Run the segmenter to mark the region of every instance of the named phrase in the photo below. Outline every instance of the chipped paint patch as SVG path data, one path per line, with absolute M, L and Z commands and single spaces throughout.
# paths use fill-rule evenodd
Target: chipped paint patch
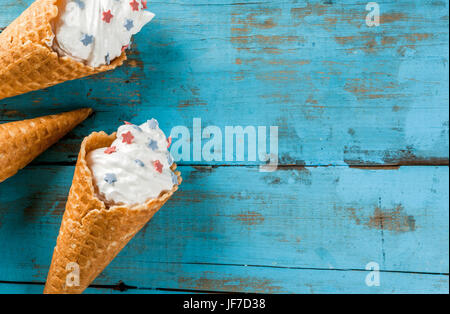
M 326 14 L 327 12 L 328 6 L 320 4 L 312 4 L 308 2 L 306 6 L 304 7 L 293 8 L 290 10 L 291 16 L 292 18 L 303 21 L 306 17 L 313 16 L 322 16 Z
M 393 13 L 389 13 L 381 14 L 380 19 L 380 23 L 382 24 L 386 24 L 395 22 L 400 21 L 406 21 L 408 17 L 404 13 L 392 12 Z
M 345 51 L 349 54 L 358 53 L 356 52 L 362 51 L 368 54 L 376 54 L 384 50 L 391 49 L 396 49 L 397 54 L 401 56 L 405 53 L 404 49 L 415 49 L 420 42 L 429 41 L 435 36 L 431 33 L 405 33 L 397 34 L 394 36 L 384 33 L 386 32 L 378 33 L 361 32 L 359 35 L 343 36 L 335 36 L 334 38 L 337 43 L 345 48 Z
M 286 94 L 277 93 L 273 94 L 261 95 L 259 97 L 263 99 L 264 99 L 265 102 L 269 104 L 285 104 L 292 103 L 291 95 L 290 94 Z
M 248 32 L 253 29 L 262 30 L 272 29 L 277 26 L 276 18 L 281 15 L 281 9 L 274 9 L 262 8 L 254 9 L 250 11 L 245 10 L 245 7 L 239 6 L 240 10 L 232 13 L 232 24 L 235 25 L 231 30 L 233 32 Z
M 282 292 L 281 287 L 274 284 L 273 280 L 259 278 L 245 277 L 239 277 L 224 279 L 219 279 L 207 278 L 215 274 L 211 272 L 204 272 L 203 277 L 196 279 L 185 277 L 180 277 L 178 280 L 179 289 L 191 289 L 203 291 L 241 292 L 264 293 L 277 293 Z M 224 274 L 218 274 L 223 278 Z
M 189 177 L 191 180 L 198 179 L 202 179 L 207 177 L 213 173 L 215 168 L 214 166 L 196 166 L 192 167 L 195 169 L 194 171 L 190 172 Z
M 303 43 L 306 41 L 304 37 L 296 36 L 283 36 L 273 35 L 269 36 L 259 35 L 252 36 L 236 36 L 231 38 L 231 43 L 247 44 L 245 45 L 251 44 L 266 45 L 264 44 L 271 45 L 278 45 L 285 44 L 290 42 Z
M 280 185 L 285 184 L 290 185 L 298 183 L 299 184 L 308 185 L 312 185 L 311 171 L 305 167 L 301 166 L 290 166 L 286 167 L 282 167 L 278 169 L 280 175 L 272 174 L 264 176 L 263 179 L 267 184 L 272 185 Z M 287 176 L 280 172 L 287 172 L 290 174 Z
M 138 68 L 143 69 L 143 61 L 139 59 L 127 59 L 126 65 L 133 68 Z
M 276 71 L 272 71 L 263 73 L 256 75 L 257 80 L 270 81 L 292 81 L 296 80 L 298 76 L 296 75 L 299 71 L 287 70 L 280 70 Z
M 9 118 L 26 118 L 27 116 L 27 115 L 17 110 L 13 110 L 3 109 L 1 110 L 0 111 L 0 119 L 2 119 L 2 117 L 6 117 L 9 121 Z
M 410 232 L 416 230 L 416 221 L 414 216 L 408 215 L 404 213 L 404 209 L 401 204 L 392 209 L 383 209 L 376 207 L 373 214 L 369 219 L 366 225 L 371 228 L 380 229 L 398 232 Z
M 413 232 L 417 229 L 415 217 L 407 214 L 401 203 L 391 208 L 381 208 L 377 206 L 369 217 L 364 216 L 363 210 L 362 208 L 348 207 L 346 210 L 350 218 L 358 225 L 363 225 L 372 229 L 385 230 L 398 233 Z
M 263 64 L 269 66 L 300 66 L 307 65 L 311 63 L 311 60 L 291 59 L 293 60 L 287 59 L 281 59 L 273 58 L 275 59 L 255 58 L 250 58 L 246 59 L 242 58 L 236 58 L 235 63 L 237 65 L 244 65 L 251 66 L 254 68 L 258 68 Z
M 245 225 L 250 226 L 255 225 L 259 225 L 263 223 L 265 219 L 260 213 L 253 211 L 250 211 L 239 214 L 230 216 L 233 218 L 233 219 Z
M 361 28 L 364 24 L 364 18 L 367 13 L 364 8 L 360 9 L 357 7 L 349 7 L 348 5 L 333 3 L 332 1 L 312 4 L 308 1 L 306 6 L 302 7 L 293 8 L 290 10 L 291 18 L 294 22 L 294 26 L 298 26 L 307 23 L 318 25 L 328 31 L 335 30 L 338 25 L 350 25 L 357 28 Z
M 178 105 L 177 107 L 181 109 L 182 108 L 186 108 L 196 106 L 204 106 L 208 105 L 204 102 L 203 102 L 197 98 L 196 99 L 181 101 Z
M 345 90 L 353 94 L 359 100 L 384 98 L 389 99 L 395 98 L 403 96 L 402 94 L 397 92 L 400 90 L 398 85 L 389 75 L 385 74 L 377 73 L 373 73 L 370 77 L 362 78 L 357 78 L 347 79 L 344 88 Z
M 391 151 L 385 151 L 383 158 L 384 163 L 391 165 L 428 165 L 445 166 L 449 166 L 449 158 L 433 157 L 423 157 L 419 156 L 415 153 L 416 149 L 411 146 L 409 146 L 404 149 L 393 152 Z

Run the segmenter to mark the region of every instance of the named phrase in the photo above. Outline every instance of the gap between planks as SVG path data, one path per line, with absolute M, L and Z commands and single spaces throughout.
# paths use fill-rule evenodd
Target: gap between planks
M 355 272 L 367 272 L 367 269 L 355 269 L 323 268 L 297 267 L 265 265 L 255 265 L 233 264 L 209 263 L 189 263 L 167 262 L 150 262 L 156 264 L 198 265 L 217 266 L 240 267 L 267 268 L 285 269 L 296 270 L 321 271 Z M 92 285 L 88 288 L 109 289 L 122 292 L 125 292 L 129 290 L 141 290 L 156 291 L 175 292 L 198 293 L 228 293 L 232 294 L 237 292 L 218 291 L 212 290 L 180 289 L 174 288 L 143 287 L 131 286 L 126 285 L 123 281 L 119 281 L 116 285 Z M 392 273 L 418 275 L 449 276 L 449 273 L 419 272 L 411 271 L 381 270 L 380 270 L 379 273 Z M 0 280 L 0 284 L 34 285 L 39 286 L 45 286 L 44 282 L 7 281 L 6 281 Z
M 119 283 L 115 285 L 91 285 L 87 288 L 101 289 L 105 289 L 123 292 L 130 290 L 158 291 L 167 292 L 193 293 L 203 293 L 207 294 L 211 293 L 224 294 L 234 294 L 237 292 L 217 291 L 202 290 L 188 289 L 166 288 L 156 288 L 142 287 L 130 286 L 119 280 Z M 11 285 L 22 285 L 45 286 L 45 282 L 31 282 L 9 281 L 1 281 L 0 279 L 0 284 Z M 259 294 L 257 293 L 251 293 L 254 294 Z

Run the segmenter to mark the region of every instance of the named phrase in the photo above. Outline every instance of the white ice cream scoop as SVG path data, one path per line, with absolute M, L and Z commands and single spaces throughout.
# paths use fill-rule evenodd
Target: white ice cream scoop
M 113 60 L 121 55 L 123 50 L 129 46 L 132 36 L 140 31 L 154 17 L 153 13 L 146 11 L 147 7 L 147 0 L 63 0 L 59 6 L 60 13 L 58 19 L 54 24 L 55 39 L 53 43 L 53 49 L 61 55 L 66 55 L 71 57 L 90 66 L 95 67 L 108 64 Z
M 168 150 L 171 141 L 162 132 L 156 120 L 152 119 L 141 125 L 126 124 L 118 128 L 117 138 L 110 146 L 92 151 L 87 156 L 88 165 L 92 172 L 97 194 L 99 198 L 109 204 L 137 205 L 158 197 L 164 191 L 169 191 L 178 183 L 178 179 L 171 169 L 173 160 Z

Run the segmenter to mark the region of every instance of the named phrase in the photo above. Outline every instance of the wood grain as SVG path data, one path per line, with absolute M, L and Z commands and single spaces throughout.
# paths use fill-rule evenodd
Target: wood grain
M 136 36 L 127 63 L 115 71 L 0 101 L 0 123 L 35 117 L 88 106 L 97 112 L 23 171 L 0 186 L 0 293 L 40 293 L 47 273 L 81 140 L 92 131 L 114 131 L 123 120 L 140 123 L 155 116 L 167 133 L 175 126 L 186 126 L 192 131 L 193 118 L 201 118 L 203 126 L 214 125 L 224 130 L 225 126 L 279 126 L 280 167 L 276 173 L 259 173 L 256 161 L 205 161 L 183 160 L 179 162 L 184 179 L 181 189 L 96 281 L 89 293 L 121 293 L 114 289 L 121 280 L 129 286 L 128 293 L 204 292 L 331 293 L 449 293 L 449 251 L 448 161 L 449 155 L 449 70 L 448 1 L 392 0 L 380 2 L 381 26 L 369 28 L 365 25 L 366 1 L 293 1 L 171 0 L 152 2 L 149 7 L 156 15 L 155 20 Z M 0 0 L 0 32 L 33 1 Z M 365 264 L 378 261 L 382 269 L 380 287 L 370 288 L 365 285 Z
M 280 126 L 280 160 L 282 164 L 311 165 L 448 164 L 449 135 L 448 112 L 448 4 L 437 1 L 383 1 L 382 6 L 382 25 L 370 29 L 365 24 L 365 1 L 342 1 L 325 5 L 322 1 L 267 1 L 236 3 L 232 1 L 196 1 L 154 2 L 151 7 L 158 17 L 137 36 L 127 65 L 113 72 L 68 83 L 42 91 L 0 101 L 0 121 L 21 119 L 83 106 L 92 106 L 98 114 L 41 158 L 42 162 L 74 161 L 82 137 L 94 130 L 113 131 L 119 121 L 126 120 L 141 123 L 154 116 L 158 118 L 166 131 L 177 125 L 188 126 L 192 131 L 192 118 L 201 117 L 204 126 L 217 125 L 223 129 L 225 125 Z M 5 25 L 32 1 L 3 1 L 7 9 L 0 19 L 0 26 Z
M 353 276 L 364 277 L 366 264 L 372 261 L 379 263 L 382 271 L 442 276 L 447 279 L 441 284 L 448 286 L 448 167 L 403 167 L 397 170 L 363 170 L 344 167 L 323 167 L 281 171 L 271 174 L 261 173 L 254 167 L 220 167 L 211 169 L 180 167 L 185 181 L 180 191 L 130 243 L 97 280 L 95 284 L 114 284 L 121 280 L 131 286 L 207 290 L 262 292 L 266 287 L 268 292 L 294 292 L 298 285 L 296 277 L 289 281 L 290 275 L 277 280 L 277 284 L 263 285 L 264 281 L 258 277 L 265 272 L 290 273 L 290 269 L 306 270 L 307 278 L 314 278 L 313 270 L 320 270 L 338 278 L 335 272 L 359 272 Z M 1 279 L 14 282 L 29 281 L 43 282 L 47 273 L 73 171 L 73 167 L 30 167 L 11 179 L 0 192 L 0 239 L 4 258 L 0 260 Z M 229 277 L 220 279 L 219 273 L 204 286 L 200 285 L 192 270 L 213 269 L 226 267 Z M 243 271 L 256 280 L 245 279 L 246 284 L 227 290 L 223 283 L 231 281 L 245 264 L 254 267 Z M 170 283 L 159 287 L 157 282 L 166 271 L 172 276 Z M 359 286 L 348 287 L 346 281 L 334 291 L 360 290 Z M 325 280 L 320 287 L 313 285 L 319 291 L 330 291 Z M 382 287 L 387 291 L 407 288 L 394 285 Z M 410 276 L 411 284 L 419 277 Z M 430 290 L 434 287 L 416 287 Z

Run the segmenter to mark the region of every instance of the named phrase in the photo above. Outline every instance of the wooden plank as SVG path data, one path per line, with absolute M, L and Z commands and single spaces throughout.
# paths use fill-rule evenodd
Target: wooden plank
M 207 291 L 230 292 L 271 293 L 369 293 L 449 293 L 449 283 L 448 276 L 440 275 L 393 273 L 380 273 L 380 286 L 368 287 L 365 282 L 368 272 L 350 271 L 316 270 L 286 269 L 280 269 L 264 267 L 254 267 L 213 265 L 147 264 L 144 269 L 137 271 L 131 268 L 132 276 L 126 276 L 134 284 L 144 283 L 154 285 L 159 288 L 147 288 L 129 289 L 124 292 L 133 294 L 158 293 L 175 293 L 170 289 L 166 290 L 164 287 L 183 289 L 196 292 Z M 0 293 L 42 293 L 43 286 L 26 284 L 0 284 Z M 91 288 L 85 291 L 90 294 L 103 293 L 120 293 L 119 291 L 110 289 Z M 141 276 L 143 270 L 146 274 L 145 279 Z
M 249 265 L 281 268 L 280 272 L 289 268 L 349 270 L 364 270 L 367 263 L 374 261 L 385 271 L 448 275 L 448 213 L 448 167 L 403 167 L 391 170 L 371 170 L 342 167 L 329 167 L 286 169 L 269 174 L 258 172 L 258 167 L 232 167 L 204 168 L 180 167 L 185 180 L 180 190 L 141 233 L 137 235 L 103 274 L 97 283 L 110 285 L 122 280 L 128 284 L 144 287 L 186 288 L 185 284 L 159 286 L 155 284 L 162 275 L 152 267 L 167 267 L 172 276 L 196 278 L 191 267 L 200 270 L 214 268 L 218 265 L 237 265 L 229 269 L 240 271 L 238 266 Z M 0 244 L 2 251 L 0 262 L 0 281 L 45 281 L 74 167 L 51 166 L 45 167 L 29 167 L 0 186 Z M 292 291 L 300 286 L 285 277 L 288 282 L 277 281 L 282 291 Z M 257 266 L 254 273 L 247 274 L 258 279 Z M 198 264 L 215 265 L 204 268 Z
M 191 128 L 193 117 L 201 117 L 204 125 L 216 125 L 222 129 L 227 125 L 280 126 L 280 163 L 288 165 L 318 165 L 419 164 L 448 165 L 449 137 L 448 108 L 448 3 L 441 1 L 385 1 L 381 2 L 382 22 L 380 27 L 369 28 L 364 23 L 366 1 L 351 0 L 336 2 L 311 1 L 299 3 L 295 1 L 262 1 L 247 3 L 236 3 L 230 0 L 212 1 L 197 0 L 152 3 L 151 7 L 158 17 L 137 36 L 128 63 L 114 72 L 68 83 L 42 91 L 0 101 L 0 121 L 11 121 L 84 106 L 92 106 L 98 114 L 40 158 L 39 162 L 74 162 L 81 139 L 94 130 L 113 131 L 120 120 L 143 121 L 155 115 L 166 131 L 179 124 Z M 3 10 L 0 16 L 0 27 L 5 26 L 33 0 L 15 1 L 1 0 Z M 236 164 L 255 164 L 249 161 Z M 182 163 L 192 164 L 191 160 Z

